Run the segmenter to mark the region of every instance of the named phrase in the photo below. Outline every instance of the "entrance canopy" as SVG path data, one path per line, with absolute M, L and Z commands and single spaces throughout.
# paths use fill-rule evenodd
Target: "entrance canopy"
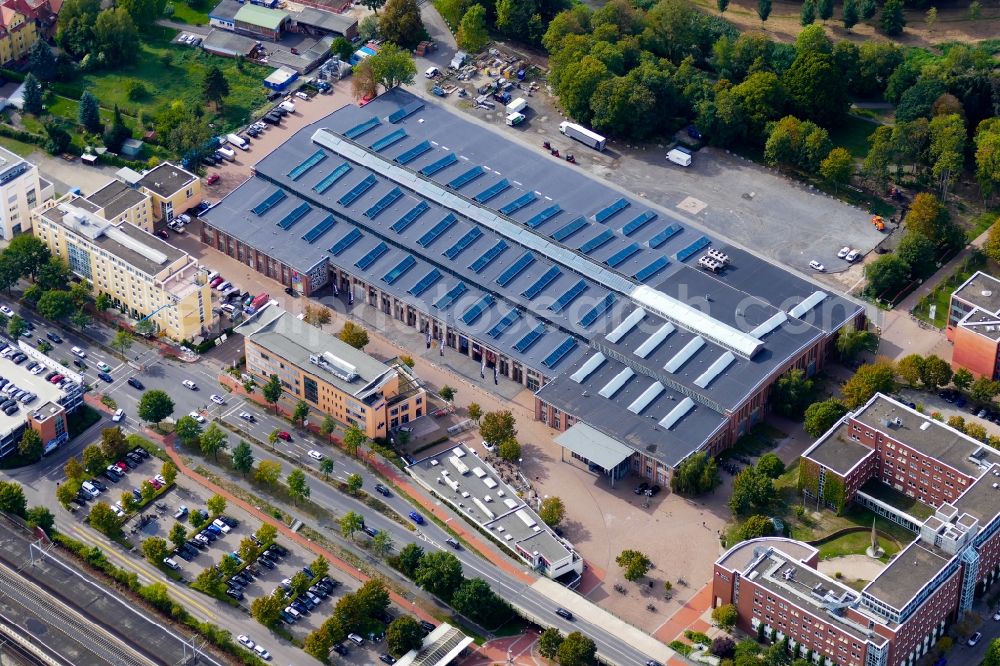
M 632 456 L 635 452 L 632 448 L 584 423 L 578 422 L 554 439 L 556 443 L 594 464 L 606 470 L 612 470 Z

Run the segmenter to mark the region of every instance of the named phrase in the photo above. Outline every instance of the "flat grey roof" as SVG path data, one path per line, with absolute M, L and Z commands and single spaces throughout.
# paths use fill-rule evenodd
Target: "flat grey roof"
M 966 282 L 953 292 L 956 297 L 994 314 L 1000 313 L 1000 280 L 993 276 L 978 270 L 974 275 L 969 278 Z
M 203 49 L 220 53 L 235 55 L 247 55 L 256 47 L 256 40 L 227 30 L 212 28 L 202 42 Z
M 902 611 L 909 601 L 926 585 L 951 561 L 951 557 L 935 548 L 926 545 L 916 540 L 898 554 L 878 576 L 864 588 L 864 592 L 898 610 Z
M 291 12 L 291 16 L 296 22 L 343 34 L 344 34 L 357 24 L 357 20 L 351 16 L 339 14 L 310 7 L 306 7 L 300 12 Z
M 972 311 L 961 320 L 958 325 L 964 328 L 969 329 L 991 339 L 995 340 L 1000 339 L 1000 315 L 977 308 Z
M 312 325 L 308 324 L 276 306 L 272 306 L 238 326 L 234 331 L 308 373 L 321 378 L 349 395 L 356 396 L 377 381 L 394 372 L 394 369 Z M 325 352 L 350 365 L 341 367 L 355 370 L 355 377 L 350 380 L 345 379 L 345 375 L 333 372 L 329 367 L 310 362 L 310 356 L 322 357 Z
M 555 438 L 555 442 L 607 470 L 611 470 L 632 455 L 633 450 L 611 437 L 582 422 L 578 422 Z
M 141 193 L 135 190 L 118 180 L 112 180 L 100 189 L 86 197 L 86 199 L 105 211 L 105 217 L 109 219 L 113 218 L 143 201 L 146 197 Z
M 144 173 L 139 185 L 148 189 L 163 197 L 169 197 L 181 190 L 196 180 L 196 176 L 180 167 L 169 162 L 165 162 Z
M 850 438 L 850 425 L 842 422 L 833 432 L 829 433 L 815 444 L 803 454 L 803 458 L 808 458 L 841 475 L 845 475 L 859 462 L 870 455 L 874 455 L 874 450 Z
M 923 415 L 882 394 L 877 394 L 866 405 L 853 415 L 857 421 L 878 430 L 928 456 L 944 463 L 959 471 L 976 478 L 980 477 L 989 464 L 1000 463 L 1000 453 L 940 422 Z M 981 458 L 982 464 L 971 459 L 974 454 Z M 899 419 L 901 424 L 895 425 L 895 419 Z
M 960 514 L 967 513 L 977 518 L 982 529 L 995 520 L 1000 516 L 1000 489 L 994 488 L 993 484 L 1000 483 L 1000 465 L 996 465 L 968 488 L 963 494 L 952 503 Z
M 221 0 L 209 13 L 209 17 L 222 20 L 230 21 L 234 21 L 236 14 L 242 6 L 242 3 L 237 0 Z

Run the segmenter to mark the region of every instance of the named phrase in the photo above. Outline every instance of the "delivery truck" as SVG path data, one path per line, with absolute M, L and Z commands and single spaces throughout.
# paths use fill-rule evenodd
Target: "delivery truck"
M 692 155 L 686 152 L 675 148 L 671 150 L 667 153 L 667 158 L 670 162 L 686 167 L 690 166 L 692 162 Z
M 603 151 L 605 147 L 606 139 L 602 136 L 575 123 L 565 121 L 559 124 L 559 129 L 561 133 L 582 143 L 598 151 Z
M 511 126 L 515 126 L 521 124 L 525 119 L 525 114 L 517 112 L 507 114 L 506 119 L 506 125 Z
M 508 114 L 521 113 L 528 107 L 527 101 L 523 98 L 517 98 L 506 105 L 506 110 Z

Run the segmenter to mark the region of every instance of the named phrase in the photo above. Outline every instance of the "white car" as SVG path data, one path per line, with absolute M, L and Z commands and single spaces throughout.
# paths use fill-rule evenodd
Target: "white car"
M 80 358 L 85 358 L 87 353 L 78 347 L 75 346 L 71 348 L 71 352 L 75 355 Z
M 844 259 L 851 252 L 851 248 L 849 246 L 845 246 L 839 250 L 837 254 L 838 258 Z
M 297 92 L 296 91 L 295 96 L 301 99 L 309 101 L 308 100 L 310 99 L 309 95 L 303 92 Z
M 211 394 L 210 397 L 211 401 L 219 405 L 224 405 L 225 403 L 224 398 L 216 394 Z
M 255 647 L 255 643 L 246 635 L 239 635 L 237 638 L 238 642 L 249 649 L 253 649 Z
M 485 449 L 489 452 L 494 452 L 496 447 L 489 443 L 485 441 L 482 441 L 482 444 Z
M 809 267 L 819 272 L 825 272 L 825 266 L 817 260 L 811 260 L 809 263 Z
M 255 653 L 264 661 L 271 661 L 271 656 L 268 651 L 261 646 L 257 644 L 254 648 Z
M 998 610 L 993 616 L 993 620 L 996 621 L 1000 621 L 1000 610 Z
M 849 262 L 854 262 L 860 258 L 860 252 L 857 250 L 851 250 L 851 252 L 847 255 L 846 260 Z
M 309 450 L 307 455 L 315 460 L 320 461 L 324 460 L 325 456 L 320 452 L 316 450 Z
M 124 415 L 124 410 L 119 407 L 114 414 L 113 419 L 112 417 L 113 422 L 119 422 L 123 419 Z
M 97 367 L 102 371 L 106 372 L 110 372 L 112 369 L 109 365 L 103 362 L 98 362 Z
M 14 311 L 10 308 L 4 305 L 5 306 L 0 306 L 0 312 L 1 312 L 8 317 L 10 317 L 14 315 Z
M 186 214 L 181 214 L 176 218 L 179 220 L 184 224 L 186 225 L 191 223 L 191 217 Z
M 255 417 L 251 414 L 242 410 L 239 414 L 239 417 L 244 420 L 250 422 L 255 422 Z
M 182 383 L 183 386 L 191 390 L 197 390 L 197 385 L 191 380 L 183 380 Z
M 38 375 L 45 371 L 47 369 L 44 365 L 39 365 L 30 371 L 34 375 Z
M 189 415 L 199 423 L 202 424 L 206 422 L 205 417 L 200 414 L 200 413 L 196 411 L 192 411 Z
M 439 71 L 437 67 L 431 67 L 428 68 L 425 72 L 425 76 L 427 79 L 431 79 L 438 75 Z

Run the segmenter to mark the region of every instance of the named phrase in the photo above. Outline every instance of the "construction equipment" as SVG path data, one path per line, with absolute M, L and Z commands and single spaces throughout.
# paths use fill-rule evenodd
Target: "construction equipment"
M 874 215 L 871 220 L 874 227 L 879 231 L 885 231 L 885 222 L 883 218 L 878 215 Z

